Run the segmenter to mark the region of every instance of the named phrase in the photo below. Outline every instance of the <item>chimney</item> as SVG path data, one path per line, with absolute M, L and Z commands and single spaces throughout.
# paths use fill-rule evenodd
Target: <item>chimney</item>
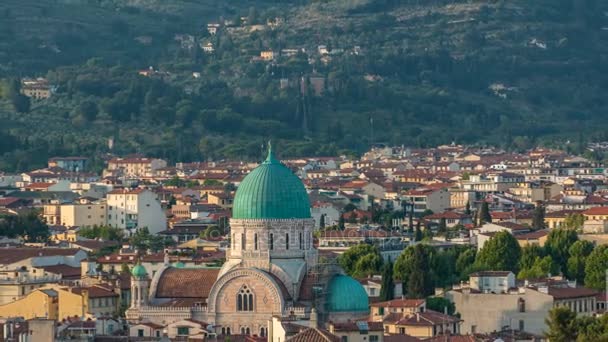
M 319 327 L 318 320 L 318 315 L 317 311 L 314 307 L 311 309 L 310 318 L 310 327 L 315 329 Z

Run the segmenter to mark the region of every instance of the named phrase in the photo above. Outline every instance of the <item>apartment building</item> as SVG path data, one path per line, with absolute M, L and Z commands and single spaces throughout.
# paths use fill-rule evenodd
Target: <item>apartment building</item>
M 167 228 L 166 216 L 155 193 L 146 189 L 122 189 L 112 191 L 107 194 L 107 224 L 113 227 L 117 227 L 129 231 L 133 231 L 138 228 L 147 227 L 151 234 L 157 233 Z

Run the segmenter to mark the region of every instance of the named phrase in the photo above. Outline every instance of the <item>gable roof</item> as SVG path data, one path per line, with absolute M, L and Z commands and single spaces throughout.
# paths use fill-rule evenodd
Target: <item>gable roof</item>
M 327 331 L 322 329 L 312 328 L 308 328 L 291 337 L 286 339 L 286 341 L 293 342 L 339 342 L 341 341 L 338 336 L 334 335 Z
M 0 248 L 0 265 L 5 265 L 10 264 L 24 260 L 34 257 L 65 256 L 70 256 L 74 255 L 80 251 L 79 249 L 65 248 L 32 248 L 11 247 L 7 248 Z
M 156 294 L 156 298 L 207 298 L 211 289 L 217 279 L 220 269 L 194 268 L 179 268 L 169 267 L 162 273 L 158 282 Z

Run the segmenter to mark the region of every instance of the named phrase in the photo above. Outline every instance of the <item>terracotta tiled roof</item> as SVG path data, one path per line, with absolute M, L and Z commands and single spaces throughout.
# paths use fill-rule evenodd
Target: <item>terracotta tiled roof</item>
M 4 198 L 0 198 L 0 207 L 4 207 L 20 201 L 20 199 L 13 197 L 6 197 Z
M 129 195 L 135 194 L 139 194 L 147 190 L 142 188 L 141 188 L 138 188 L 134 189 L 118 189 L 108 192 L 108 194 L 131 194 Z
M 535 231 L 527 233 L 519 234 L 515 235 L 515 238 L 519 240 L 539 239 L 540 238 L 548 235 L 550 231 L 546 230 L 537 230 L 539 231 Z
M 424 299 L 396 299 L 392 300 L 383 302 L 375 303 L 370 306 L 375 307 L 383 307 L 388 308 L 386 307 L 394 308 L 417 307 L 422 305 L 426 302 L 425 301 Z
M 566 287 L 549 287 L 548 291 L 550 295 L 554 297 L 554 299 L 565 299 L 587 297 L 595 297 L 598 291 L 591 289 L 583 287 L 574 288 Z
M 330 333 L 325 330 L 313 328 L 308 328 L 295 335 L 291 337 L 286 339 L 286 342 L 339 342 L 341 341 L 339 337 Z
M 170 267 L 164 271 L 160 278 L 157 286 L 156 297 L 161 298 L 207 298 L 211 289 L 217 278 L 219 273 L 219 269 L 191 268 L 176 268 Z
M 392 335 L 385 335 L 384 338 L 384 342 L 417 342 L 421 341 L 421 340 L 413 336 L 405 334 L 394 334 Z
M 334 323 L 333 322 L 334 331 L 354 331 L 358 332 L 361 330 L 357 322 L 353 321 L 348 321 L 350 322 Z M 367 325 L 368 331 L 384 331 L 383 323 L 381 322 L 364 322 L 368 324 Z
M 608 207 L 593 207 L 583 212 L 584 215 L 608 215 Z
M 40 267 L 46 272 L 62 275 L 62 279 L 79 279 L 81 275 L 81 267 L 73 267 L 66 265 L 54 265 L 50 266 L 46 266 Z
M 443 335 L 439 335 L 431 338 L 425 339 L 422 341 L 429 342 L 475 342 L 476 340 L 474 336 L 470 335 L 449 335 L 447 336 Z
M 403 325 L 424 326 L 430 326 L 440 324 L 446 324 L 455 323 L 461 321 L 457 317 L 446 315 L 445 314 L 430 310 L 420 313 L 413 314 L 405 317 L 395 324 L 399 325 Z
M 29 184 L 24 188 L 29 189 L 37 189 L 48 188 L 53 185 L 54 185 L 54 183 L 46 182 L 37 182 Z
M 100 286 L 92 286 L 90 287 L 84 287 L 72 288 L 70 292 L 81 295 L 85 289 L 89 294 L 89 298 L 96 298 L 111 297 L 115 297 L 119 295 L 107 288 Z
M 564 218 L 570 215 L 576 214 L 580 214 L 584 211 L 574 210 L 561 210 L 559 211 L 547 212 L 545 216 L 547 218 Z
M 5 265 L 14 263 L 23 260 L 34 257 L 61 256 L 67 256 L 74 255 L 80 251 L 79 249 L 48 248 L 0 248 L 0 265 Z

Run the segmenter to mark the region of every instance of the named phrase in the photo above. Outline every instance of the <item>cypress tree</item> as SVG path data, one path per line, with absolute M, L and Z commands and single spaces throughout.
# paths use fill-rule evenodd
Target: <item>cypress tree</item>
M 421 224 L 419 220 L 416 225 L 414 240 L 417 241 L 421 241 L 423 237 L 423 235 L 421 229 Z
M 382 276 L 382 284 L 380 294 L 380 301 L 388 301 L 393 299 L 394 291 L 393 270 L 393 266 L 392 262 L 388 261 L 384 265 Z
M 484 201 L 481 207 L 481 209 L 479 215 L 479 224 L 481 225 L 484 223 L 491 223 L 492 221 L 491 215 L 490 214 L 489 207 L 488 203 Z

